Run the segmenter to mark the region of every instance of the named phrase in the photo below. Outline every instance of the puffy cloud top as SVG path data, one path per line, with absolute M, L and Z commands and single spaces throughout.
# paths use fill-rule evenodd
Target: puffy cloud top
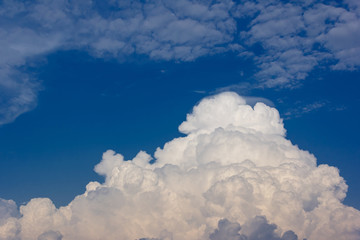
M 234 130 L 251 129 L 266 134 L 274 134 L 285 135 L 285 130 L 282 121 L 277 110 L 273 108 L 271 108 L 260 102 L 255 105 L 254 108 L 246 104 L 245 99 L 232 92 L 227 92 L 216 96 L 207 98 L 201 101 L 201 103 L 194 108 L 192 113 L 187 115 L 187 120 L 180 125 L 179 128 L 180 132 L 187 134 L 203 130 L 211 132 L 217 128 L 230 128 Z

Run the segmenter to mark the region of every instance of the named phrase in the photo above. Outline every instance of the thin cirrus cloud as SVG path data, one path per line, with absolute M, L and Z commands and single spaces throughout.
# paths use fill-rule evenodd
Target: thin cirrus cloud
M 67 206 L 56 208 L 49 198 L 34 198 L 18 209 L 13 201 L 0 199 L 0 239 L 76 240 L 107 239 L 177 240 L 184 239 L 225 240 L 288 240 L 307 239 L 326 240 L 330 239 L 345 240 L 359 240 L 360 212 L 352 207 L 345 206 L 342 202 L 346 195 L 347 186 L 338 169 L 324 164 L 317 165 L 315 157 L 307 151 L 302 150 L 285 138 L 285 128 L 277 110 L 259 102 L 253 107 L 246 104 L 246 100 L 233 92 L 225 92 L 218 95 L 203 99 L 193 110 L 178 128 L 185 136 L 173 139 L 154 152 L 155 162 L 151 164 L 153 157 L 141 150 L 134 159 L 126 161 L 122 155 L 111 150 L 105 152 L 100 163 L 95 166 L 95 171 L 106 178 L 104 183 L 94 182 L 87 183 L 85 194 L 78 195 Z
M 291 108 L 284 112 L 284 114 L 283 114 L 285 119 L 292 118 L 300 117 L 305 114 L 315 111 L 316 111 L 327 106 L 328 104 L 328 102 L 324 101 L 317 101 L 312 103 L 304 105 L 300 105 L 300 103 L 295 103 L 295 106 Z M 339 107 L 335 107 L 337 108 L 329 108 L 326 110 L 331 111 L 338 110 L 336 111 L 343 110 L 343 108 Z
M 232 1 L 192 1 L 188 0 L 172 1 L 67 1 L 2 1 L 0 7 L 1 28 L 0 33 L 0 89 L 1 93 L 0 124 L 12 122 L 18 116 L 36 107 L 38 93 L 41 89 L 41 85 L 35 77 L 28 75 L 20 69 L 38 57 L 45 56 L 58 50 L 77 49 L 86 51 L 98 58 L 116 58 L 121 59 L 131 54 L 145 55 L 151 59 L 185 61 L 192 61 L 202 56 L 211 55 L 221 52 L 234 51 L 241 57 L 250 57 L 258 69 L 254 77 L 257 81 L 256 87 L 295 87 L 318 65 L 330 60 L 332 69 L 350 70 L 357 69 L 360 64 L 359 44 L 360 28 L 360 8 L 356 0 L 349 0 L 340 5 L 332 5 L 315 1 L 286 2 L 275 0 L 250 1 L 237 3 Z M 255 54 L 251 51 L 253 45 L 260 43 L 263 52 Z M 249 24 L 240 24 L 244 18 Z

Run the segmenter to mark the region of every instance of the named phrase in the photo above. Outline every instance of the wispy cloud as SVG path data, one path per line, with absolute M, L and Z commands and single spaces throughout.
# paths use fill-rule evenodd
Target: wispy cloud
M 321 109 L 328 112 L 335 111 L 343 111 L 347 109 L 346 106 L 342 105 L 335 105 L 332 103 L 326 100 L 321 100 L 306 104 L 302 103 L 304 102 L 297 102 L 291 107 L 284 111 L 282 115 L 283 118 L 286 119 L 298 118 L 310 113 L 318 111 Z
M 287 119 L 296 118 L 300 117 L 305 114 L 315 111 L 325 107 L 328 103 L 327 101 L 317 101 L 312 103 L 304 105 L 303 105 L 299 102 L 294 106 L 283 113 L 284 118 Z

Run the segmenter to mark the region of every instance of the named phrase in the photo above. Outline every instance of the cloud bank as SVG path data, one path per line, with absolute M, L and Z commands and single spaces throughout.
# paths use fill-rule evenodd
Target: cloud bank
M 324 66 L 341 70 L 356 70 L 360 65 L 360 46 L 358 41 L 360 34 L 360 7 L 357 0 L 348 0 L 341 3 L 332 3 L 312 0 L 292 2 L 276 0 L 231 1 L 189 0 L 165 1 L 156 0 L 144 1 L 74 1 L 70 0 L 52 1 L 13 1 L 5 0 L 0 2 L 0 93 L 0 124 L 4 124 L 12 121 L 21 114 L 32 109 L 36 106 L 38 92 L 41 88 L 38 79 L 29 77 L 27 71 L 21 70 L 36 59 L 60 50 L 74 49 L 87 52 L 98 58 L 114 58 L 123 61 L 128 57 L 134 55 L 143 55 L 155 60 L 170 61 L 192 61 L 200 57 L 233 51 L 241 57 L 251 58 L 258 71 L 254 76 L 258 83 L 255 87 L 296 87 L 316 66 Z M 258 51 L 253 50 L 254 46 L 258 46 Z
M 77 196 L 67 206 L 56 208 L 49 198 L 35 198 L 18 208 L 12 200 L 0 200 L 0 240 L 54 239 L 71 240 L 112 239 L 154 239 L 259 240 L 279 239 L 286 240 L 305 239 L 312 240 L 355 240 L 360 238 L 360 212 L 354 208 L 343 205 L 342 200 L 346 197 L 347 186 L 337 168 L 326 165 L 317 165 L 315 157 L 308 152 L 300 149 L 285 138 L 285 130 L 281 119 L 277 110 L 258 102 L 254 107 L 248 106 L 243 98 L 232 92 L 227 92 L 201 100 L 178 129 L 186 136 L 173 139 L 154 152 L 154 160 L 147 152 L 140 151 L 133 160 L 125 160 L 122 155 L 111 150 L 105 152 L 100 163 L 95 166 L 95 171 L 106 178 L 104 183 L 91 182 L 87 185 L 84 194 Z M 155 160 L 153 164 L 148 163 Z

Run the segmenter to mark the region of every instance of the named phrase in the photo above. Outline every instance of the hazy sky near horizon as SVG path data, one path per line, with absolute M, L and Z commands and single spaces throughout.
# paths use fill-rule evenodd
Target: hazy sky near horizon
M 155 154 L 173 139 L 191 138 L 193 131 L 178 130 L 179 125 L 202 99 L 225 92 L 237 92 L 252 108 L 258 101 L 278 110 L 287 133 L 282 136 L 301 149 L 308 151 L 315 156 L 318 165 L 325 164 L 338 168 L 348 187 L 346 196 L 341 202 L 360 210 L 360 126 L 360 96 L 358 92 L 360 85 L 360 2 L 356 0 L 333 1 L 305 0 L 295 2 L 274 0 L 240 1 L 181 0 L 175 1 L 95 1 L 12 1 L 2 0 L 0 6 L 0 198 L 15 201 L 18 206 L 27 204 L 32 198 L 50 198 L 57 207 L 66 206 L 76 197 L 84 193 L 86 185 L 92 181 L 104 182 L 103 175 L 110 179 L 110 172 L 94 171 L 94 166 L 101 161 L 103 153 L 110 149 L 123 155 L 126 160 L 135 158 L 140 150 L 146 151 L 156 161 L 167 161 Z M 222 227 L 231 226 L 237 230 L 237 225 L 227 216 L 228 221 L 218 222 L 218 232 L 208 232 L 211 239 L 216 239 Z M 50 233 L 44 232 L 58 240 L 56 231 L 60 231 L 63 237 L 72 235 L 59 227 Z M 263 223 L 266 219 L 255 218 L 246 222 L 244 231 L 257 221 Z M 195 128 L 202 129 L 212 122 L 201 120 Z M 220 119 L 216 126 L 229 130 L 227 125 L 221 125 L 224 119 Z M 262 119 L 257 124 L 266 124 L 266 120 Z M 220 100 L 213 103 L 224 106 Z M 174 165 L 183 166 L 174 160 Z M 199 144 L 206 144 L 199 138 Z M 256 131 L 264 131 L 260 126 Z

